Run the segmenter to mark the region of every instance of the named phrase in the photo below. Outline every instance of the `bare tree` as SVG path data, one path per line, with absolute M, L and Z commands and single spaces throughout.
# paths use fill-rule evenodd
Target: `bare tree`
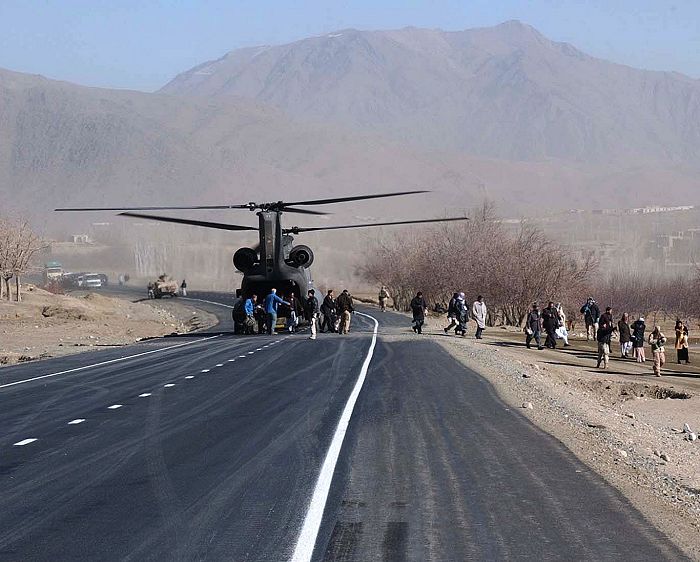
M 382 240 L 369 255 L 363 271 L 370 280 L 386 285 L 393 293 L 396 308 L 407 309 L 410 300 L 417 290 L 421 290 L 429 303 L 445 303 L 455 291 L 463 291 L 471 298 L 482 294 L 490 305 L 489 325 L 499 322 L 520 326 L 533 302 L 548 299 L 568 302 L 590 287 L 591 276 L 598 265 L 592 254 L 581 260 L 571 256 L 534 226 L 524 223 L 518 233 L 512 234 L 498 218 L 492 204 L 486 203 L 468 213 L 472 220 L 465 223 L 444 225 L 434 230 L 421 230 L 420 235 L 401 233 Z
M 34 232 L 26 219 L 14 221 L 3 219 L 0 223 L 0 277 L 4 285 L 5 299 L 11 300 L 10 280 L 14 277 L 15 283 L 15 298 L 16 302 L 21 302 L 21 277 L 31 269 L 33 260 L 36 254 L 47 247 L 46 242 Z

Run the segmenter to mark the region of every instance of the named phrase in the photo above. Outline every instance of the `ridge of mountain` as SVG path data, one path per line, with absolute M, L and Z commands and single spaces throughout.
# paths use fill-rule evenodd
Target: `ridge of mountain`
M 514 20 L 492 27 L 455 31 L 413 28 L 388 31 L 343 30 L 282 45 L 241 48 L 178 75 L 159 91 L 168 95 L 221 100 L 234 96 L 255 100 L 279 108 L 295 118 L 333 124 L 383 135 L 402 143 L 425 148 L 466 152 L 473 155 L 509 160 L 545 161 L 550 159 L 599 164 L 654 162 L 694 164 L 700 155 L 700 82 L 678 73 L 641 70 L 591 57 L 569 44 L 551 41 L 532 27 Z
M 0 193 L 5 211 L 12 209 L 34 216 L 38 224 L 64 224 L 72 230 L 93 220 L 110 220 L 111 215 L 72 216 L 49 213 L 57 206 L 177 205 L 215 203 L 243 203 L 253 200 L 278 200 L 418 189 L 432 189 L 429 195 L 333 209 L 343 222 L 360 217 L 419 217 L 460 213 L 487 197 L 512 214 L 529 214 L 546 202 L 547 208 L 579 208 L 699 203 L 700 183 L 690 166 L 657 167 L 654 163 L 624 167 L 585 166 L 564 161 L 514 162 L 473 156 L 460 152 L 407 147 L 374 134 L 349 131 L 332 125 L 296 121 L 277 109 L 250 100 L 228 97 L 215 100 L 86 87 L 0 69 Z M 252 218 L 227 215 L 212 218 L 235 222 Z M 657 187 L 665 181 L 668 186 L 660 202 Z M 305 218 L 302 224 L 323 224 L 323 219 Z

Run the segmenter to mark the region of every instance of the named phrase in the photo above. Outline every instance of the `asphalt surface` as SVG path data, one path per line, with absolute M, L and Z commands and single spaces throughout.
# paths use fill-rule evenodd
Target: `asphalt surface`
M 198 302 L 221 316 L 223 324 L 206 334 L 153 340 L 128 347 L 0 369 L 0 560 L 287 560 L 292 555 L 327 451 L 370 346 L 373 320 L 355 315 L 351 335 L 322 334 L 313 342 L 305 334 L 237 337 L 230 335 L 229 308 Z M 679 560 L 684 556 L 613 489 L 574 458 L 559 442 L 535 428 L 528 420 L 502 403 L 486 380 L 446 355 L 438 346 L 407 331 L 403 315 L 371 313 L 380 320 L 379 338 L 334 471 L 312 559 L 320 561 L 603 560 Z M 198 293 L 192 297 L 231 304 L 220 295 Z

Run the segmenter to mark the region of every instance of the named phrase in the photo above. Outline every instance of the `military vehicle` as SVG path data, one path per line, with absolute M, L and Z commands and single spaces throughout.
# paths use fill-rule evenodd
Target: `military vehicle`
M 177 297 L 179 287 L 177 282 L 166 275 L 163 274 L 154 282 L 149 285 L 152 287 L 153 298 L 160 299 L 166 296 L 173 297 Z

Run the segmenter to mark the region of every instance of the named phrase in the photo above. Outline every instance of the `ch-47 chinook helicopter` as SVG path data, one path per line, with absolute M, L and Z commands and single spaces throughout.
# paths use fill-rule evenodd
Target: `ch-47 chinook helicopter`
M 238 205 L 164 206 L 100 208 L 62 208 L 55 211 L 120 211 L 121 216 L 230 231 L 259 231 L 259 244 L 254 248 L 245 247 L 237 250 L 233 256 L 233 266 L 243 273 L 242 287 L 235 292 L 239 298 L 256 294 L 261 297 L 267 295 L 274 286 L 282 296 L 293 292 L 302 302 L 313 284 L 309 268 L 315 259 L 312 251 L 307 245 L 295 245 L 293 236 L 308 232 L 453 221 L 469 220 L 465 217 L 444 218 L 318 227 L 294 227 L 286 228 L 282 227 L 282 214 L 287 213 L 314 215 L 328 215 L 324 212 L 300 208 L 304 207 L 408 195 L 428 192 L 421 190 L 290 202 L 252 203 Z M 257 213 L 259 223 L 257 227 L 144 214 L 139 211 L 164 210 L 226 210 L 231 209 L 246 209 Z

